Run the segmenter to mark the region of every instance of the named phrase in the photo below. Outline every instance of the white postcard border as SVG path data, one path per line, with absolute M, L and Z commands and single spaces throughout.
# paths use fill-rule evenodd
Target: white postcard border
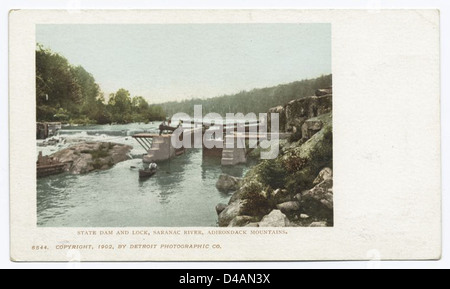
M 68 261 L 72 256 L 53 250 L 46 252 L 32 252 L 31 245 L 46 242 L 50 247 L 65 242 L 97 243 L 131 241 L 109 238 L 84 239 L 76 235 L 77 229 L 50 229 L 36 228 L 35 175 L 34 159 L 35 155 L 34 114 L 34 23 L 41 23 L 154 23 L 168 22 L 175 23 L 293 23 L 300 22 L 333 23 L 333 49 L 335 202 L 335 228 L 289 228 L 287 237 L 283 235 L 245 238 L 202 236 L 201 242 L 224 244 L 223 251 L 197 251 L 115 252 L 82 252 L 79 258 L 83 261 L 201 260 L 205 261 L 250 260 L 365 260 L 374 258 L 371 254 L 378 252 L 381 259 L 438 259 L 441 253 L 440 131 L 439 96 L 439 20 L 437 11 L 383 11 L 378 13 L 362 11 L 171 11 L 85 11 L 74 13 L 63 11 L 26 11 L 12 12 L 10 20 L 10 51 L 11 239 L 12 258 L 17 261 Z M 173 237 L 161 238 L 158 242 L 173 242 Z M 177 238 L 177 242 L 193 242 L 185 237 Z M 409 88 L 412 78 L 417 89 L 413 91 Z M 379 45 L 375 50 L 368 44 Z

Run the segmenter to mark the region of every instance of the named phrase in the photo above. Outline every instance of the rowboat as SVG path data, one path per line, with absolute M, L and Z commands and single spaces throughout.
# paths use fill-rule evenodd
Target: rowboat
M 157 170 L 155 169 L 142 169 L 140 170 L 139 171 L 139 178 L 142 179 L 147 179 L 151 177 L 155 174 Z
M 41 165 L 37 165 L 37 178 L 40 178 L 53 175 L 60 174 L 65 172 L 66 164 L 62 163 L 59 164 Z
M 63 163 L 58 160 L 48 156 L 43 156 L 41 151 L 38 156 L 38 160 L 36 164 L 37 174 L 37 178 L 41 178 L 53 175 L 64 173 L 70 164 L 70 163 L 67 162 Z

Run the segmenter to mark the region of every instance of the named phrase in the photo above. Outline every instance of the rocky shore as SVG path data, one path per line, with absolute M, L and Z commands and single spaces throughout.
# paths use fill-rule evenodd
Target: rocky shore
M 119 163 L 131 159 L 130 154 L 132 147 L 130 146 L 119 144 L 103 142 L 83 142 L 70 147 L 53 154 L 49 157 L 63 163 L 68 163 L 67 171 L 72 174 L 82 174 L 92 172 L 92 171 L 107 170 Z
M 286 131 L 292 133 L 291 139 L 283 145 L 279 156 L 274 160 L 266 160 L 253 167 L 242 180 L 234 181 L 232 177 L 221 176 L 217 186 L 226 191 L 235 191 L 228 204 L 218 204 L 216 208 L 219 226 L 226 227 L 322 227 L 334 226 L 333 212 L 333 201 L 332 122 L 332 88 L 315 91 L 317 95 L 292 101 L 285 105 L 271 109 L 271 112 L 280 112 L 281 126 Z

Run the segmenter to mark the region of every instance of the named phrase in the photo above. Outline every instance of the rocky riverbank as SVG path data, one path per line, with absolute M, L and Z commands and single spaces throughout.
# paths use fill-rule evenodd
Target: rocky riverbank
M 231 198 L 228 204 L 220 204 L 216 206 L 218 217 L 219 227 L 298 227 L 322 227 L 333 226 L 333 199 L 332 124 L 332 89 L 317 90 L 315 96 L 307 97 L 292 101 L 287 104 L 270 110 L 280 113 L 281 125 L 285 130 L 293 133 L 291 139 L 283 145 L 280 154 L 276 159 L 263 161 L 248 172 L 244 179 L 237 183 L 232 181 L 228 177 L 221 176 L 221 183 L 239 186 Z
M 72 174 L 82 174 L 100 170 L 107 170 L 119 163 L 131 159 L 130 152 L 133 148 L 130 146 L 119 144 L 103 142 L 84 142 L 72 146 L 51 155 L 50 158 L 51 158 L 63 163 L 68 163 L 67 171 Z

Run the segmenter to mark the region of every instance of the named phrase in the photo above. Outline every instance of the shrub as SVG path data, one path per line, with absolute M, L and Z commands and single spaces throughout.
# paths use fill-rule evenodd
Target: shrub
M 294 173 L 301 170 L 305 165 L 307 163 L 307 159 L 299 157 L 293 154 L 292 154 L 286 158 L 283 163 L 284 167 L 286 170 L 286 171 L 290 173 Z
M 296 195 L 294 194 L 300 193 L 305 190 L 311 189 L 312 187 L 313 182 L 317 175 L 317 173 L 309 167 L 307 167 L 303 169 L 302 170 L 292 174 L 287 178 L 286 183 L 286 187 L 287 189 L 290 193 Z
M 241 188 L 240 193 L 240 199 L 245 200 L 244 205 L 242 209 L 242 214 L 247 215 L 254 216 L 265 215 L 269 207 L 269 203 L 268 200 L 264 194 L 261 184 L 257 182 L 253 181 L 253 182 L 248 183 L 243 187 Z
M 285 188 L 285 184 L 286 172 L 283 167 L 280 160 L 265 160 L 259 164 L 257 168 L 257 174 L 259 175 L 259 179 L 262 183 L 270 186 L 271 188 L 276 189 L 281 188 Z

